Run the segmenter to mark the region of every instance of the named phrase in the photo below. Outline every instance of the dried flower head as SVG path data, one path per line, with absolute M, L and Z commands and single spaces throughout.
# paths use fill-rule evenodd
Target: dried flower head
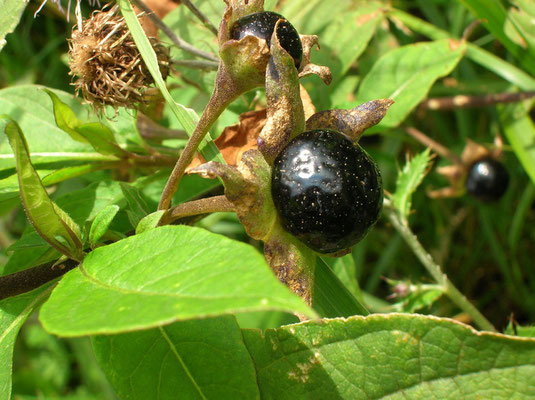
M 140 104 L 146 103 L 145 88 L 154 82 L 135 44 L 123 18 L 117 12 L 118 8 L 115 6 L 108 10 L 101 10 L 93 12 L 92 17 L 84 22 L 81 29 L 74 28 L 69 45 L 69 50 L 71 75 L 76 77 L 74 83 L 77 93 L 81 92 L 83 98 L 97 109 L 101 109 L 105 105 L 111 105 L 116 109 L 120 107 L 132 108 Z M 169 73 L 169 50 L 155 38 L 149 38 L 157 56 L 162 75 L 165 79 Z

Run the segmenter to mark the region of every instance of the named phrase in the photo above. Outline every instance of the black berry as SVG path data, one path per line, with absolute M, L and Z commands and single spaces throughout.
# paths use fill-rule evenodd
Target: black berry
M 312 130 L 301 134 L 291 141 L 276 158 L 273 165 L 271 190 L 274 203 L 284 228 L 317 252 L 330 253 L 349 248 L 364 237 L 377 220 L 382 206 L 383 194 L 381 177 L 375 163 L 364 150 L 339 132 L 328 130 Z
M 502 163 L 490 157 L 486 157 L 475 162 L 469 168 L 465 184 L 467 192 L 477 198 L 484 201 L 496 201 L 504 194 L 508 186 L 509 180 L 509 175 L 506 169 Z
M 297 31 L 284 17 L 279 14 L 272 12 L 260 12 L 248 15 L 237 20 L 233 25 L 230 32 L 231 39 L 239 40 L 246 36 L 254 36 L 259 38 L 265 40 L 269 48 L 272 35 L 277 21 L 281 19 L 283 20 L 279 25 L 277 31 L 277 36 L 281 45 L 294 60 L 297 69 L 299 68 L 302 58 L 303 53 L 302 44 Z

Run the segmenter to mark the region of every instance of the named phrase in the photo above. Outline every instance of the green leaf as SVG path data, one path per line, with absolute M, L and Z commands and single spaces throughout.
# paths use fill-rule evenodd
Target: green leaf
M 139 223 L 148 213 L 148 207 L 139 190 L 134 186 L 124 182 L 120 182 L 121 189 L 126 200 L 128 205 L 127 212 L 133 228 L 137 227 Z
M 429 169 L 430 159 L 430 150 L 426 149 L 425 151 L 415 156 L 406 163 L 402 171 L 398 174 L 395 193 L 392 196 L 393 203 L 399 211 L 404 219 L 407 219 L 411 209 L 412 196 L 422 181 Z
M 91 246 L 94 247 L 104 235 L 108 230 L 111 223 L 120 209 L 120 207 L 114 204 L 113 205 L 109 205 L 97 214 L 90 228 L 89 235 L 89 241 Z
M 507 81 L 517 86 L 524 91 L 535 90 L 535 79 L 521 69 L 472 43 L 467 43 L 466 57 L 476 63 L 493 72 Z M 446 39 L 450 36 L 449 32 L 444 31 L 429 23 L 421 19 L 397 9 L 389 9 L 389 15 L 400 21 L 412 30 L 422 34 L 435 40 Z
M 53 105 L 53 110 L 56 123 L 59 128 L 69 134 L 72 139 L 82 143 L 90 143 L 87 139 L 76 132 L 76 128 L 84 123 L 83 121 L 79 120 L 72 109 L 65 103 L 61 101 L 57 95 L 50 90 L 46 89 L 43 89 L 44 92 L 48 94 L 52 101 Z
M 509 335 L 522 337 L 526 337 L 535 338 L 535 326 L 522 326 L 518 325 L 515 321 L 511 321 L 508 325 L 504 333 Z
M 517 44 L 508 37 L 504 28 L 508 19 L 507 12 L 499 0 L 460 0 L 482 23 L 505 47 L 509 52 L 515 56 L 520 64 L 533 75 L 535 75 L 535 56 L 533 52 L 535 49 L 525 48 Z M 523 31 L 517 31 L 517 34 L 523 35 Z
M 68 213 L 75 222 L 81 226 L 87 221 L 92 221 L 100 211 L 110 205 L 116 204 L 123 208 L 127 205 L 118 182 L 106 181 L 101 181 L 92 184 L 83 189 L 70 192 L 57 198 L 56 203 L 63 210 Z M 5 273 L 11 273 L 19 271 L 38 264 L 57 259 L 57 252 L 52 252 L 52 255 L 46 255 L 50 248 L 47 242 L 40 237 L 34 229 L 28 229 L 19 240 L 9 247 L 9 251 L 13 253 L 8 260 L 5 267 Z M 127 218 L 125 213 L 119 213 L 112 222 L 111 228 L 124 232 L 131 230 L 131 226 Z M 46 257 L 43 259 L 39 259 L 44 253 Z
M 21 16 L 28 3 L 24 1 L 16 0 L 0 0 L 0 9 L 3 11 L 0 15 L 0 51 L 6 43 L 5 37 L 15 29 L 19 22 Z
M 129 153 L 120 148 L 116 141 L 111 129 L 99 122 L 87 123 L 77 118 L 73 110 L 65 103 L 60 100 L 58 96 L 49 90 L 43 89 L 49 95 L 52 100 L 53 104 L 55 119 L 58 127 L 70 135 L 72 139 L 82 142 L 89 143 L 98 152 L 105 155 L 111 155 L 124 156 Z
M 92 341 L 97 359 L 119 396 L 124 399 L 171 399 L 175 398 L 194 399 L 258 399 L 259 395 L 253 363 L 244 345 L 239 327 L 232 316 L 180 322 L 154 329 L 110 336 L 95 336 Z
M 165 210 L 158 210 L 146 216 L 140 220 L 136 228 L 136 235 L 146 231 L 156 228 L 161 218 L 165 212 Z
M 318 257 L 316 262 L 314 294 L 314 307 L 322 317 L 348 317 L 354 315 L 369 315 L 368 311 L 348 289 L 343 284 L 321 257 Z
M 263 334 L 259 331 L 243 331 L 245 342 L 256 368 L 262 399 L 433 399 L 491 399 L 495 400 L 526 399 L 535 397 L 533 378 L 535 374 L 535 339 L 516 338 L 488 332 L 478 332 L 467 326 L 452 320 L 415 315 L 391 314 L 385 315 L 378 314 L 365 317 L 315 321 L 268 330 Z
M 523 103 L 518 103 L 498 107 L 498 112 L 503 131 L 518 158 L 531 180 L 535 183 L 535 125 L 529 115 L 529 107 Z
M 2 361 L 0 364 L 0 400 L 10 400 L 11 394 L 13 350 L 18 333 L 21 327 L 31 313 L 49 294 L 51 290 L 50 284 L 48 287 L 44 286 L 31 292 L 0 301 L 0 358 Z
M 328 65 L 333 76 L 333 83 L 336 84 L 341 80 L 351 66 L 358 58 L 366 48 L 370 40 L 374 34 L 379 23 L 384 17 L 383 11 L 384 7 L 383 3 L 368 1 L 355 9 L 344 12 L 334 13 L 329 9 L 329 14 L 335 17 L 326 27 L 321 33 L 320 39 L 321 51 L 314 55 L 314 62 L 323 65 Z M 323 6 L 327 9 L 333 7 L 332 2 L 322 2 L 321 6 Z M 325 20 L 322 18 L 314 18 L 314 20 Z
M 17 169 L 18 173 L 21 198 L 28 218 L 38 233 L 51 245 L 70 258 L 81 260 L 82 256 L 82 245 L 78 227 L 69 217 L 50 200 L 47 193 L 31 163 L 27 143 L 18 125 L 7 116 L 0 116 L 0 123 L 3 127 L 3 130 L 8 137 L 11 146 L 15 155 Z
M 275 310 L 290 312 L 299 312 L 313 317 L 315 313 L 276 279 L 261 255 L 250 246 L 201 229 L 185 226 L 163 226 L 97 249 L 87 255 L 82 266 L 66 274 L 42 309 L 40 318 L 47 331 L 63 336 L 76 336 L 92 334 L 105 334 L 149 328 L 177 321 L 237 312 Z
M 74 140 L 65 134 L 56 124 L 50 97 L 44 92 L 40 86 L 32 85 L 21 85 L 7 88 L 0 90 L 0 111 L 8 115 L 19 124 L 27 140 L 32 145 L 32 162 L 37 169 L 44 169 L 49 171 L 55 168 L 64 168 L 97 161 L 104 162 L 117 161 L 117 158 L 97 153 L 88 143 L 82 143 Z M 0 135 L 0 179 L 15 173 L 15 159 L 8 142 L 4 135 Z M 83 105 L 69 93 L 53 90 L 55 94 L 74 111 L 77 117 L 88 115 L 89 108 Z
M 439 78 L 447 75 L 454 69 L 461 59 L 466 49 L 466 43 L 446 39 L 432 42 L 425 42 L 408 45 L 391 51 L 382 56 L 374 65 L 371 70 L 364 78 L 359 88 L 355 102 L 359 104 L 372 100 L 382 98 L 390 98 L 396 102 L 389 110 L 386 116 L 379 125 L 383 127 L 394 127 L 400 124 L 407 116 L 426 96 L 433 83 Z
M 194 110 L 189 109 L 180 104 L 176 103 L 169 92 L 161 74 L 156 55 L 131 5 L 129 0 L 118 0 L 117 2 L 127 25 L 146 66 L 167 103 L 187 133 L 191 136 L 195 128 L 198 118 Z M 199 151 L 207 161 L 213 160 L 225 163 L 217 147 L 212 141 L 208 133 L 199 147 Z
M 518 45 L 525 48 L 535 49 L 535 31 L 533 27 L 535 24 L 535 3 L 530 0 L 511 0 L 512 5 L 507 12 L 507 20 L 504 27 L 504 31 L 507 36 Z

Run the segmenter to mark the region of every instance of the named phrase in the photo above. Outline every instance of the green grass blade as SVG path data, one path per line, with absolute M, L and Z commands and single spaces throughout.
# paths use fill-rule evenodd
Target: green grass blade
M 191 135 L 196 125 L 198 118 L 194 110 L 185 107 L 175 102 L 167 88 L 159 68 L 157 57 L 129 1 L 130 0 L 118 0 L 117 3 L 119 5 L 121 12 L 144 61 L 155 82 L 167 103 L 181 124 L 189 135 Z M 198 149 L 207 161 L 213 160 L 225 163 L 217 147 L 212 141 L 208 133 Z

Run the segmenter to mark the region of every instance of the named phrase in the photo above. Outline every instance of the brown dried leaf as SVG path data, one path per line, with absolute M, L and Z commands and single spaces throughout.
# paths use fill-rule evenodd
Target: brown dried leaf
M 257 111 L 251 111 L 244 113 L 239 116 L 239 123 L 225 128 L 221 134 L 214 142 L 219 149 L 226 163 L 230 165 L 236 165 L 241 158 L 244 152 L 253 148 L 256 148 L 258 136 L 266 122 L 266 109 Z M 206 161 L 200 154 L 197 154 L 187 170 L 193 169 Z
M 355 141 L 357 141 L 365 130 L 375 125 L 381 121 L 394 101 L 390 99 L 378 99 L 362 104 L 352 109 L 346 110 L 342 109 L 326 110 L 315 114 L 306 121 L 306 130 L 317 129 L 333 129 L 345 134 Z
M 462 153 L 461 157 L 462 161 L 465 166 L 465 168 L 469 168 L 473 163 L 485 157 L 490 156 L 490 152 L 483 146 L 467 138 L 467 143 Z
M 304 111 L 300 93 L 300 84 L 293 58 L 282 48 L 278 39 L 275 28 L 271 44 L 271 55 L 266 72 L 265 83 L 266 91 L 268 120 L 258 139 L 258 147 L 268 162 L 271 163 L 288 142 L 304 130 L 305 122 Z

